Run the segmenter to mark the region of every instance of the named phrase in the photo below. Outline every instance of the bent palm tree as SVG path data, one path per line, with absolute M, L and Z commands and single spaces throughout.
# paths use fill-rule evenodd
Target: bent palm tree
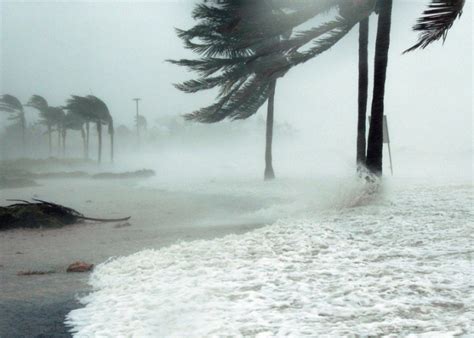
M 58 156 L 61 152 L 61 148 L 64 153 L 64 147 L 65 146 L 61 147 L 61 143 L 63 135 L 64 126 L 65 114 L 62 108 L 60 107 L 50 107 L 48 108 L 49 116 L 49 122 L 53 124 L 52 125 L 56 127 L 57 134 L 58 138 Z
M 93 111 L 93 107 L 88 99 L 80 96 L 72 95 L 67 101 L 64 107 L 69 113 L 79 116 L 85 121 L 86 128 L 85 133 L 86 133 L 85 140 L 86 138 L 85 145 L 85 149 L 84 153 L 86 160 L 89 156 L 89 123 L 95 122 L 95 115 Z
M 92 95 L 87 96 L 87 98 L 91 103 L 95 116 L 96 116 L 97 128 L 99 136 L 99 160 L 98 158 L 99 164 L 101 160 L 102 136 L 102 124 L 106 124 L 108 127 L 108 131 L 110 138 L 110 156 L 111 162 L 113 162 L 114 156 L 114 130 L 113 119 L 106 104 L 100 99 Z
M 20 126 L 21 130 L 21 136 L 22 140 L 23 152 L 25 152 L 26 140 L 26 120 L 24 111 L 23 106 L 19 100 L 14 96 L 7 94 L 5 94 L 0 97 L 0 111 L 6 112 L 12 114 L 8 119 L 15 121 Z
M 68 111 L 81 116 L 84 120 L 96 123 L 98 135 L 98 161 L 100 164 L 102 157 L 102 125 L 107 124 L 111 142 L 111 149 L 110 156 L 112 162 L 114 155 L 114 131 L 113 120 L 105 103 L 97 97 L 90 95 L 86 97 L 77 96 L 73 95 L 70 99 L 68 99 L 65 107 Z
M 40 123 L 46 125 L 47 129 L 48 139 L 49 157 L 52 155 L 52 133 L 53 127 L 56 122 L 54 118 L 54 114 L 48 109 L 50 108 L 47 101 L 41 96 L 37 95 L 33 95 L 26 105 L 34 108 L 38 110 L 41 118 Z
M 275 87 L 277 79 L 284 76 L 288 70 L 311 59 L 329 49 L 343 37 L 362 19 L 368 16 L 373 9 L 374 0 L 327 0 L 299 2 L 286 0 L 264 1 L 242 1 L 222 0 L 217 7 L 203 4 L 197 5 L 192 15 L 201 22 L 187 31 L 178 30 L 178 35 L 184 42 L 186 47 L 201 55 L 202 59 L 172 61 L 173 63 L 187 67 L 201 75 L 198 79 L 187 81 L 175 87 L 188 93 L 219 87 L 220 91 L 215 103 L 184 116 L 188 119 L 211 124 L 225 119 L 245 119 L 255 113 L 268 100 L 266 150 L 266 177 L 272 178 L 271 155 L 273 100 Z M 339 7 L 339 14 L 335 19 L 307 30 L 296 31 L 295 28 L 312 18 L 335 7 Z
M 63 140 L 63 152 L 65 155 L 66 145 L 67 130 L 75 130 L 81 132 L 81 136 L 83 143 L 83 149 L 84 159 L 86 156 L 86 136 L 84 128 L 85 121 L 83 117 L 73 112 L 69 112 L 65 115 L 64 122 L 64 126 L 62 130 Z

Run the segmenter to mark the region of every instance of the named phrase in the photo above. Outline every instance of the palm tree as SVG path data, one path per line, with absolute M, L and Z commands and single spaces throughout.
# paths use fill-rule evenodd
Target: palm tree
M 390 39 L 392 0 L 379 1 L 379 16 L 375 57 L 374 82 L 374 86 L 372 106 L 372 116 L 370 126 L 367 153 L 367 168 L 373 173 L 377 175 L 382 175 L 383 137 L 383 125 L 384 103 L 385 85 Z M 448 32 L 455 20 L 461 16 L 465 0 L 432 0 L 428 8 L 422 15 L 413 29 L 420 32 L 419 42 L 404 52 L 409 52 L 418 49 L 423 49 L 432 43 L 441 39 L 445 40 Z
M 24 111 L 23 106 L 19 100 L 14 96 L 7 94 L 5 94 L 0 97 L 0 111 L 6 112 L 11 114 L 9 119 L 17 122 L 21 129 L 21 136 L 22 140 L 23 152 L 25 152 L 26 142 L 26 120 Z
M 90 95 L 86 97 L 76 96 L 73 95 L 67 102 L 65 108 L 70 112 L 81 116 L 84 120 L 96 123 L 98 138 L 98 163 L 100 163 L 102 158 L 102 124 L 108 124 L 108 132 L 110 136 L 111 149 L 110 154 L 111 161 L 113 161 L 114 155 L 114 129 L 112 117 L 105 103 L 97 97 Z
M 92 95 L 87 96 L 87 98 L 91 103 L 94 113 L 96 117 L 97 127 L 99 138 L 99 160 L 98 158 L 99 164 L 101 160 L 102 136 L 102 124 L 106 124 L 108 127 L 108 131 L 110 138 L 110 156 L 111 162 L 113 162 L 114 156 L 114 130 L 113 119 L 106 104 L 100 99 Z
M 58 138 L 58 156 L 61 152 L 64 152 L 64 147 L 61 147 L 61 143 L 63 136 L 65 114 L 62 108 L 60 107 L 48 107 L 49 117 L 49 121 L 52 125 L 56 127 L 57 134 Z
M 227 118 L 234 119 L 242 119 L 252 115 L 270 96 L 273 81 L 283 76 L 292 68 L 308 61 L 328 50 L 344 37 L 354 26 L 367 18 L 374 9 L 375 0 L 327 0 L 299 2 L 288 0 L 275 0 L 265 3 L 272 7 L 272 16 L 267 15 L 269 10 L 262 11 L 257 8 L 266 6 L 260 2 L 220 0 L 218 9 L 204 4 L 198 5 L 193 13 L 195 19 L 202 20 L 199 24 L 187 31 L 178 30 L 178 34 L 184 41 L 186 47 L 201 55 L 202 59 L 174 61 L 197 72 L 201 75 L 198 79 L 185 82 L 177 86 L 181 90 L 192 93 L 202 90 L 219 87 L 220 91 L 216 102 L 212 105 L 186 115 L 188 119 L 211 123 Z M 373 119 L 370 127 L 367 148 L 367 165 L 371 171 L 381 175 L 382 149 L 383 108 L 391 21 L 392 1 L 378 0 L 377 4 L 380 10 L 374 78 L 376 81 L 372 106 Z M 421 47 L 444 36 L 453 22 L 461 13 L 464 0 L 432 0 L 429 10 L 425 11 L 424 15 L 416 29 L 422 32 Z M 297 27 L 318 15 L 336 7 L 340 9 L 334 19 L 306 30 L 295 31 Z M 362 119 L 363 113 L 364 91 L 361 87 L 359 111 Z M 289 31 L 293 31 L 289 38 L 283 42 L 276 38 Z M 360 141 L 358 154 L 362 157 L 364 146 Z M 359 131 L 360 138 L 363 142 L 365 124 Z M 281 6 L 285 11 L 273 10 Z
M 65 115 L 64 122 L 62 131 L 63 141 L 63 154 L 65 155 L 66 148 L 66 144 L 67 130 L 76 130 L 81 132 L 81 136 L 83 143 L 83 148 L 84 158 L 86 158 L 86 136 L 84 128 L 85 121 L 83 117 L 73 112 L 69 112 Z
M 384 101 L 386 77 L 388 61 L 388 54 L 390 43 L 391 17 L 393 0 L 385 0 L 379 2 L 379 13 L 376 42 L 374 70 L 374 76 L 373 93 L 367 153 L 366 166 L 374 175 L 381 176 L 382 172 L 383 140 L 383 129 Z
M 73 95 L 67 101 L 64 107 L 68 112 L 68 114 L 73 114 L 80 117 L 85 123 L 86 128 L 85 133 L 85 147 L 84 152 L 85 160 L 89 158 L 89 124 L 95 121 L 95 115 L 93 111 L 91 104 L 87 98 L 79 96 Z
M 274 101 L 276 84 L 276 80 L 273 80 L 270 87 L 270 91 L 268 99 L 267 108 L 266 131 L 265 159 L 265 163 L 264 180 L 271 180 L 275 178 L 274 170 L 272 164 L 272 149 L 273 133 L 274 111 Z
M 33 95 L 28 102 L 27 105 L 36 109 L 39 111 L 41 119 L 40 123 L 41 123 L 47 126 L 48 142 L 49 156 L 53 155 L 52 154 L 52 133 L 53 127 L 56 122 L 54 118 L 54 114 L 50 111 L 48 103 L 42 96 L 37 95 Z
M 187 119 L 205 123 L 215 123 L 227 118 L 232 120 L 245 119 L 256 113 L 264 102 L 268 101 L 267 114 L 264 179 L 269 180 L 275 177 L 272 162 L 272 150 L 275 88 L 277 79 L 287 71 L 269 71 L 263 68 L 265 64 L 277 60 L 284 62 L 285 58 L 281 53 L 269 53 L 269 45 L 276 43 L 276 48 L 290 38 L 291 30 L 276 31 L 275 23 L 287 15 L 281 9 L 266 2 L 240 2 L 225 0 L 219 2 L 218 7 L 199 4 L 192 15 L 201 21 L 194 27 L 186 31 L 178 30 L 178 35 L 184 42 L 186 47 L 200 54 L 202 58 L 198 60 L 188 60 L 170 61 L 175 64 L 188 67 L 201 75 L 199 79 L 187 81 L 175 86 L 180 90 L 191 93 L 220 86 L 220 91 L 215 104 L 185 115 Z M 199 39 L 201 43 L 194 43 L 192 39 Z
M 188 119 L 206 123 L 213 123 L 226 119 L 244 119 L 254 114 L 268 100 L 267 118 L 266 157 L 266 178 L 272 178 L 271 153 L 273 110 L 274 91 L 277 79 L 284 76 L 288 70 L 311 59 L 329 49 L 343 37 L 361 20 L 367 17 L 373 9 L 375 0 L 327 0 L 298 2 L 287 0 L 261 1 L 242 1 L 222 0 L 217 7 L 198 4 L 193 13 L 194 18 L 200 20 L 196 26 L 186 31 L 178 30 L 178 35 L 184 42 L 186 47 L 201 55 L 202 59 L 172 61 L 173 63 L 187 67 L 200 74 L 200 78 L 177 85 L 178 89 L 189 93 L 219 87 L 220 91 L 215 103 L 184 116 Z M 339 7 L 339 14 L 335 19 L 307 30 L 296 31 L 296 27 L 319 14 L 326 12 L 335 7 Z M 305 51 L 301 49 L 310 45 Z

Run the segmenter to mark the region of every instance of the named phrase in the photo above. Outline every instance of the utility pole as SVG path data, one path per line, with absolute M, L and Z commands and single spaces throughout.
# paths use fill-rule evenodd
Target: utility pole
M 133 99 L 136 103 L 136 116 L 137 138 L 138 146 L 140 146 L 140 140 L 139 123 L 139 100 L 140 102 L 141 98 L 135 98 Z

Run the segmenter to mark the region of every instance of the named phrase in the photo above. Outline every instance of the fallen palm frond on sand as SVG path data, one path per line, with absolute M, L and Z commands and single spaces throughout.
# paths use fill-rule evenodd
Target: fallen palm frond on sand
M 87 217 L 75 210 L 58 204 L 37 199 L 33 199 L 34 203 L 24 200 L 9 200 L 17 203 L 4 207 L 0 207 L 0 230 L 4 230 L 16 228 L 40 228 L 42 227 L 55 228 L 86 221 L 105 222 L 121 222 L 129 220 L 130 217 L 119 218 L 115 219 L 97 218 Z

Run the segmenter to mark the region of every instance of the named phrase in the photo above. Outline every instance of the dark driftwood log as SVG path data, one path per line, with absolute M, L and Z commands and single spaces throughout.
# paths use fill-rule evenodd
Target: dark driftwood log
M 47 227 L 54 228 L 86 221 L 105 222 L 115 222 L 128 221 L 130 217 L 119 218 L 115 219 L 97 218 L 87 217 L 75 210 L 58 204 L 37 199 L 33 199 L 34 203 L 24 200 L 9 200 L 17 203 L 4 207 L 0 207 L 0 230 L 5 230 L 15 228 L 34 228 Z

